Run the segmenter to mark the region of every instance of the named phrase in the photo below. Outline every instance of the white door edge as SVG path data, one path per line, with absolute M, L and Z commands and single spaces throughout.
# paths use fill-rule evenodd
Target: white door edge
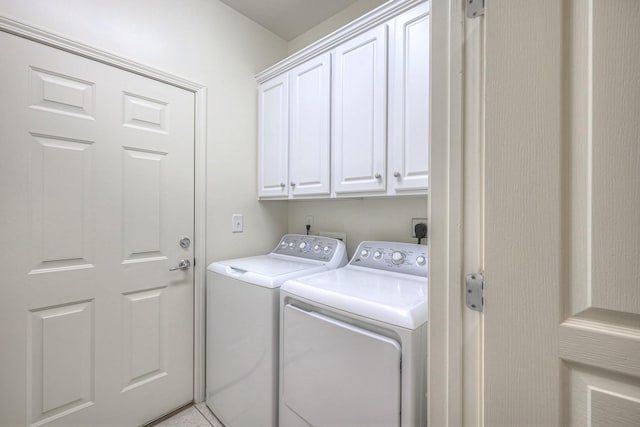
M 429 217 L 430 221 L 429 314 L 427 410 L 428 416 L 428 425 L 443 426 L 461 426 L 463 422 L 463 319 L 464 313 L 462 285 L 463 257 L 463 141 L 464 117 L 463 110 L 464 2 L 432 2 L 431 55 L 431 95 L 430 176 Z
M 207 88 L 203 85 L 136 62 L 103 50 L 92 47 L 46 30 L 5 17 L 0 15 L 0 31 L 15 35 L 87 58 L 177 87 L 194 93 L 195 103 L 195 130 L 194 153 L 195 159 L 194 178 L 195 184 L 194 217 L 194 256 L 197 261 L 194 272 L 194 402 L 203 402 L 205 395 L 204 373 L 205 369 L 205 288 L 206 268 L 205 223 L 206 213 L 206 122 Z

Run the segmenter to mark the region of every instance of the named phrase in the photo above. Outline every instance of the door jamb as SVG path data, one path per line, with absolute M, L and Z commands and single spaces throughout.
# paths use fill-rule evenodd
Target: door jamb
M 428 411 L 428 425 L 445 426 L 463 426 L 463 291 L 463 211 L 464 183 L 463 179 L 464 119 L 463 105 L 464 69 L 464 0 L 455 0 L 450 2 L 432 2 L 432 24 L 430 48 L 431 56 L 431 86 L 430 187 L 428 209 L 430 222 L 429 289 L 428 389 L 427 393 Z
M 205 229 L 206 224 L 206 139 L 207 89 L 204 85 L 136 62 L 106 51 L 92 47 L 57 34 L 0 15 L 0 31 L 30 40 L 136 74 L 192 92 L 195 98 L 194 145 L 194 256 L 197 262 L 194 268 L 194 357 L 193 399 L 196 403 L 205 399 L 205 295 L 206 261 Z

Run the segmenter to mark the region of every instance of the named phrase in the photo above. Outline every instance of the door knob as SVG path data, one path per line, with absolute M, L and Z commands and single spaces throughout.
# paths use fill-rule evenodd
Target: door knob
M 180 270 L 184 271 L 190 268 L 191 266 L 191 262 L 187 259 L 182 259 L 177 266 L 169 268 L 169 271 L 173 271 Z
M 397 171 L 393 173 L 393 176 L 397 178 L 398 178 L 402 175 Z

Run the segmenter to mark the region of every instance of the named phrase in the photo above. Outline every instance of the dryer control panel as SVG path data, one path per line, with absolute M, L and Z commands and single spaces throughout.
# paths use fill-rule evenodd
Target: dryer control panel
M 295 256 L 300 258 L 320 261 L 328 263 L 335 260 L 342 265 L 346 264 L 346 252 L 344 243 L 337 239 L 325 237 L 309 235 L 288 234 L 283 236 L 278 245 L 271 253 L 291 256 Z
M 413 244 L 409 243 L 373 241 L 365 241 L 360 243 L 349 265 L 402 273 L 427 277 L 428 273 L 428 247 L 424 245 Z

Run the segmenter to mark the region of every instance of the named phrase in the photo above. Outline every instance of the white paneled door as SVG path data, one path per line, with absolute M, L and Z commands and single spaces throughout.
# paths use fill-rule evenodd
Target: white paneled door
M 0 188 L 1 282 L 0 317 L 0 426 L 68 426 L 72 425 L 137 426 L 193 400 L 193 270 L 168 270 L 183 259 L 193 261 L 193 245 L 183 249 L 180 238 L 194 236 L 194 97 L 193 93 L 6 33 L 0 33 Z
M 484 426 L 569 426 L 636 427 L 640 425 L 640 35 L 640 1 L 619 0 L 517 2 L 498 0 L 487 7 L 486 26 L 485 279 Z

